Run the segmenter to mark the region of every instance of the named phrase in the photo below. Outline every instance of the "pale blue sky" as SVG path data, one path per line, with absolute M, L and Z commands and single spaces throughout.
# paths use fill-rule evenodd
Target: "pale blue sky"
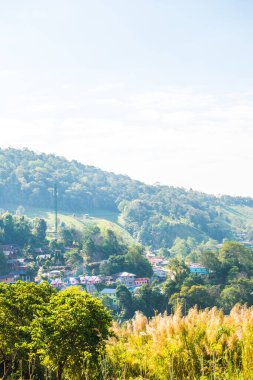
M 27 147 L 39 151 L 52 152 L 112 171 L 125 174 L 149 183 L 158 181 L 164 184 L 197 189 L 208 192 L 253 195 L 253 188 L 251 176 L 253 135 L 253 0 L 35 0 L 0 1 L 0 110 L 1 146 Z

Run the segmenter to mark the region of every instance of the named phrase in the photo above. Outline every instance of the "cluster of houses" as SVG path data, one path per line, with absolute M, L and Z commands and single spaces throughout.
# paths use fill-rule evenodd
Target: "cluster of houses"
M 169 261 L 164 259 L 165 258 L 155 256 L 154 254 L 149 253 L 145 256 L 150 263 L 152 267 L 155 278 L 156 277 L 160 280 L 164 280 L 169 277 L 173 277 L 172 273 L 171 272 L 168 268 Z M 204 275 L 209 275 L 210 273 L 207 268 L 206 268 L 202 265 L 198 263 L 192 263 L 188 265 L 189 271 L 192 274 L 196 274 L 206 276 Z
M 149 283 L 149 278 L 139 278 L 134 274 L 126 272 L 122 272 L 115 274 L 111 276 L 88 276 L 90 275 L 74 276 L 76 277 L 71 276 L 61 277 L 61 270 L 54 270 L 48 273 L 43 273 L 39 278 L 34 279 L 39 282 L 45 280 L 46 280 L 54 287 L 58 289 L 63 289 L 69 286 L 79 285 L 85 288 L 88 293 L 97 293 L 96 285 L 100 284 L 105 286 L 104 290 L 99 294 L 112 296 L 112 293 L 116 293 L 116 285 L 119 284 L 125 285 L 130 291 L 135 291 L 135 289 L 141 286 Z
M 68 272 L 64 266 L 56 266 L 46 273 L 41 273 L 35 278 L 35 282 L 40 282 L 44 280 L 48 281 L 51 285 L 57 289 L 64 289 L 69 286 L 81 286 L 88 292 L 96 295 L 101 298 L 106 297 L 111 299 L 114 305 L 116 302 L 116 288 L 117 284 L 121 284 L 125 286 L 132 292 L 136 292 L 138 288 L 154 280 L 164 281 L 166 278 L 171 277 L 171 273 L 168 267 L 168 261 L 161 257 L 159 257 L 152 253 L 148 253 L 146 257 L 153 269 L 153 277 L 150 279 L 146 277 L 142 278 L 138 277 L 134 274 L 126 272 L 122 272 L 109 276 L 89 275 L 73 276 L 72 271 Z M 8 268 L 7 272 L 8 274 L 0 276 L 0 282 L 12 283 L 18 280 L 29 281 L 33 280 L 29 274 L 29 261 L 23 256 L 22 251 L 18 245 L 0 245 L 0 249 L 4 254 Z M 201 275 L 208 275 L 208 270 L 199 264 L 194 263 L 189 265 L 190 273 Z M 52 256 L 48 253 L 44 252 L 43 248 L 35 248 L 34 253 L 36 259 L 41 261 L 49 259 Z M 98 288 L 104 289 L 98 293 Z
M 169 275 L 169 270 L 167 267 L 169 262 L 163 258 L 161 257 L 157 257 L 156 255 L 151 253 L 147 253 L 146 258 L 148 260 L 152 267 L 154 275 L 155 278 L 159 280 L 165 280 Z
M 127 287 L 132 293 L 136 292 L 138 288 L 149 283 L 154 280 L 164 281 L 169 275 L 169 270 L 165 267 L 168 265 L 168 261 L 149 253 L 146 257 L 151 265 L 154 273 L 151 279 L 144 277 L 138 277 L 134 274 L 126 272 L 117 273 L 110 276 L 99 276 L 101 275 L 93 276 L 86 275 L 78 276 L 64 276 L 62 271 L 53 270 L 53 271 L 46 273 L 42 273 L 37 281 L 46 280 L 54 287 L 58 289 L 63 289 L 69 286 L 78 285 L 86 289 L 87 292 L 97 294 L 101 297 L 109 297 L 114 302 L 116 302 L 116 288 L 117 284 L 121 284 Z M 98 293 L 96 286 L 99 285 L 104 286 L 103 290 Z
M 25 281 L 29 281 L 31 280 L 28 269 L 28 264 L 27 260 L 23 256 L 22 251 L 19 246 L 10 244 L 0 245 L 0 251 L 3 252 L 6 262 L 6 273 L 0 276 L 0 282 L 10 283 L 14 282 L 19 279 Z
M 97 296 L 102 299 L 105 297 L 109 298 L 112 302 L 114 308 L 117 308 L 116 303 L 117 303 L 116 290 L 117 285 L 121 284 L 127 287 L 131 292 L 135 292 L 140 286 L 144 285 L 149 284 L 150 280 L 149 278 L 139 278 L 134 274 L 126 272 L 122 272 L 115 274 L 111 276 L 91 276 L 87 275 L 77 276 L 69 276 L 63 277 L 61 276 L 62 272 L 58 270 L 54 270 L 48 273 L 43 273 L 40 279 L 35 279 L 39 282 L 46 280 L 55 288 L 59 290 L 64 289 L 70 286 L 80 286 L 84 289 L 89 293 Z M 98 284 L 102 289 L 102 291 L 98 292 Z
M 18 245 L 14 244 L 5 244 L 0 246 L 0 252 L 2 252 L 4 256 L 5 260 L 6 267 L 4 273 L 0 277 L 0 282 L 8 283 L 12 283 L 18 280 L 26 281 L 28 282 L 33 280 L 33 277 L 31 275 L 31 264 L 33 264 L 35 258 L 40 263 L 51 258 L 51 254 L 47 252 L 42 248 L 33 248 L 32 253 L 32 257 L 28 258 L 24 251 Z

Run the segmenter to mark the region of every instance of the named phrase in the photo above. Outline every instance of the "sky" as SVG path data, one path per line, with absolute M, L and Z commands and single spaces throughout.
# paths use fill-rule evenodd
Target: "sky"
M 152 184 L 158 182 L 164 185 L 180 186 L 215 194 L 225 194 L 253 196 L 252 164 L 253 160 L 253 4 L 252 0 L 38 0 L 0 0 L 0 147 L 28 148 L 40 152 L 53 153 L 110 171 Z

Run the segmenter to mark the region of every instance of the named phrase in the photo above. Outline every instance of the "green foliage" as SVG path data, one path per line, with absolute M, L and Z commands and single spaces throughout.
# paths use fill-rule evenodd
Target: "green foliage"
M 186 240 L 180 238 L 176 238 L 170 250 L 171 256 L 178 257 L 185 257 L 189 254 L 191 249 L 188 245 Z
M 125 254 L 127 251 L 127 246 L 122 240 L 120 236 L 115 234 L 115 232 L 110 229 L 106 228 L 100 228 L 96 225 L 92 225 L 84 232 L 83 243 L 83 249 L 84 253 L 87 258 L 88 262 L 98 262 L 107 259 L 112 256 L 117 256 Z
M 121 310 L 121 317 L 124 321 L 124 319 L 129 319 L 133 316 L 134 310 L 133 305 L 133 301 L 131 293 L 124 285 L 119 284 L 117 287 L 116 291 L 117 303 L 118 308 Z
M 17 207 L 48 209 L 52 209 L 52 193 L 55 182 L 57 182 L 59 194 L 58 204 L 60 210 L 73 213 L 96 213 L 100 211 L 106 214 L 121 212 L 120 221 L 133 237 L 143 244 L 158 248 L 171 248 L 176 238 L 187 240 L 190 236 L 198 243 L 209 238 L 221 241 L 225 238 L 230 239 L 243 231 L 247 238 L 251 236 L 253 229 L 249 222 L 244 224 L 246 212 L 252 216 L 253 202 L 252 198 L 226 197 L 216 197 L 186 189 L 163 186 L 149 186 L 125 176 L 108 173 L 93 167 L 80 164 L 76 161 L 69 162 L 63 158 L 52 155 L 37 154 L 28 150 L 7 149 L 0 151 L 1 174 L 0 185 L 0 208 L 17 210 Z M 103 246 L 105 259 L 112 247 Z M 118 255 L 116 245 L 113 254 Z M 236 211 L 240 206 L 240 212 Z
M 246 271 L 253 269 L 253 252 L 250 250 L 246 248 L 239 243 L 235 242 L 225 242 L 219 252 L 219 255 L 221 262 L 224 262 L 232 266 L 237 266 L 244 267 Z
M 65 247 L 66 246 L 72 246 L 72 245 L 74 241 L 74 233 L 73 229 L 70 229 L 65 227 L 60 229 L 60 241 L 62 241 Z
M 0 284 L 0 368 L 3 378 L 9 378 L 10 374 L 13 373 L 15 366 L 27 374 L 27 379 L 31 374 L 31 366 L 36 365 L 30 348 L 31 340 L 31 335 L 30 326 L 34 318 L 38 315 L 38 311 L 41 305 L 48 302 L 50 297 L 55 292 L 46 282 L 39 285 L 31 283 L 18 282 L 12 285 Z
M 31 226 L 28 220 L 22 216 L 20 217 L 14 216 L 10 213 L 6 213 L 0 216 L 0 244 L 17 244 L 23 246 L 31 242 L 34 238 L 32 232 Z
M 173 294 L 170 298 L 169 302 L 173 307 L 175 311 L 178 306 L 182 306 L 184 311 L 188 310 L 192 307 L 196 305 L 200 308 L 204 309 L 204 308 L 213 306 L 214 302 L 209 295 L 207 287 L 206 287 L 202 285 L 194 285 L 192 286 L 182 286 L 180 290 L 180 292 L 176 293 Z
M 170 271 L 171 276 L 175 282 L 182 283 L 185 278 L 189 275 L 189 269 L 183 260 L 181 259 L 179 259 L 173 258 L 169 260 L 168 267 Z
M 154 316 L 157 313 L 163 312 L 167 305 L 165 303 L 164 297 L 161 293 L 161 289 L 156 286 L 151 285 L 143 285 L 143 286 L 139 288 L 134 299 L 134 306 L 135 310 L 138 310 L 142 312 L 145 316 L 150 317 Z
M 137 275 L 137 277 L 151 277 L 153 273 L 153 271 L 151 265 L 143 255 L 143 247 L 137 246 L 131 246 L 129 249 L 128 253 L 126 255 L 126 259 L 127 271 L 128 271 Z
M 95 365 L 104 346 L 104 341 L 108 338 L 111 319 L 109 314 L 99 300 L 93 298 L 89 295 L 76 288 L 69 288 L 51 297 L 50 301 L 40 311 L 38 318 L 34 319 L 32 325 L 32 336 L 35 347 L 44 364 L 47 368 L 56 372 L 58 380 L 62 380 L 64 373 L 72 378 L 76 375 L 80 378 L 87 376 L 87 372 L 94 369 Z
M 152 268 L 150 264 L 143 254 L 143 247 L 135 245 L 136 246 L 131 246 L 127 248 L 127 252 L 125 255 L 117 256 L 112 256 L 107 260 L 101 263 L 99 268 L 99 272 L 104 275 L 111 275 L 120 272 L 125 272 L 123 271 L 129 272 L 135 274 L 139 277 L 151 277 L 153 272 Z
M 109 335 L 109 328 L 111 324 L 111 317 L 99 300 L 94 298 L 77 288 L 72 288 L 58 293 L 46 283 L 39 284 L 18 282 L 12 285 L 0 284 L 0 375 L 2 379 L 42 379 L 46 377 L 49 370 L 54 379 L 81 379 L 87 378 L 92 379 L 97 379 L 99 375 L 98 360 L 104 350 L 105 341 Z
M 228 284 L 222 291 L 220 295 L 219 304 L 224 310 L 227 314 L 233 307 L 237 303 L 242 305 L 246 304 L 250 306 L 253 305 L 253 279 L 239 278 L 240 279 L 235 279 Z
M 0 244 L 6 244 L 17 245 L 23 247 L 30 245 L 39 246 L 47 244 L 46 237 L 46 231 L 47 229 L 46 222 L 42 219 L 35 220 L 35 228 L 33 228 L 33 223 L 29 220 L 23 216 L 12 215 L 11 213 L 5 213 L 2 215 L 0 215 Z
M 77 269 L 80 267 L 82 267 L 84 261 L 83 258 L 78 249 L 74 248 L 74 249 L 69 250 L 64 253 L 65 264 L 73 269 Z
M 43 244 L 45 242 L 47 229 L 47 225 L 44 219 L 38 219 L 34 221 L 36 222 L 35 223 L 34 234 L 38 242 L 39 243 Z
M 127 266 L 126 264 L 126 260 L 124 255 L 120 256 L 112 256 L 107 260 L 102 262 L 99 267 L 99 272 L 103 275 L 108 276 L 122 271 L 126 271 Z
M 185 311 L 195 305 L 202 308 L 216 306 L 222 307 L 227 314 L 236 303 L 245 304 L 249 306 L 253 305 L 252 286 L 253 276 L 252 259 L 253 252 L 245 247 L 241 244 L 234 242 L 225 242 L 218 251 L 200 251 L 196 253 L 197 261 L 205 267 L 209 271 L 209 275 L 203 276 L 189 274 L 189 271 L 184 262 L 177 259 L 170 259 L 169 266 L 171 273 L 173 279 L 165 282 L 163 286 L 163 293 L 169 301 L 169 305 L 173 306 L 182 305 Z
M 7 272 L 7 261 L 3 252 L 0 249 L 0 275 L 6 274 Z

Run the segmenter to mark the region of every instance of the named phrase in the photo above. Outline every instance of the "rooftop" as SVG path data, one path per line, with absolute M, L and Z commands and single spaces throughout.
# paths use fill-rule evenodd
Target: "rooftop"
M 105 288 L 99 293 L 102 294 L 116 294 L 116 289 L 106 288 Z

